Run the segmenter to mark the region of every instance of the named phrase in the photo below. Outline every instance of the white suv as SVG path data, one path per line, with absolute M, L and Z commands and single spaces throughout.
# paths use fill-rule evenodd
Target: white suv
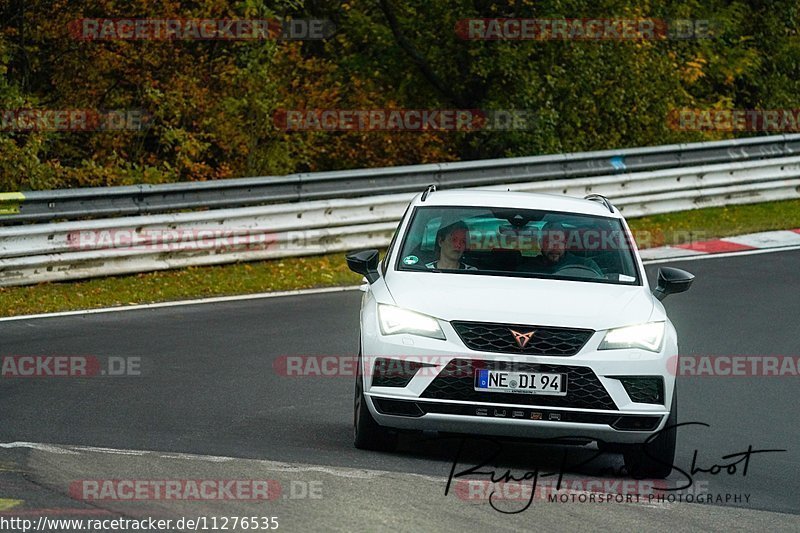
M 657 288 L 651 293 L 641 259 L 625 220 L 607 199 L 593 194 L 585 199 L 562 196 L 480 190 L 440 191 L 430 188 L 412 200 L 381 263 L 376 249 L 350 253 L 346 258 L 351 269 L 366 277 L 361 309 L 360 355 L 355 389 L 354 426 L 356 448 L 390 450 L 395 444 L 398 430 L 421 430 L 545 439 L 576 438 L 624 453 L 627 470 L 636 476 L 667 477 L 674 460 L 677 406 L 674 374 L 669 369 L 678 353 L 676 332 L 659 300 L 669 294 L 688 290 L 694 276 L 675 268 L 660 268 Z

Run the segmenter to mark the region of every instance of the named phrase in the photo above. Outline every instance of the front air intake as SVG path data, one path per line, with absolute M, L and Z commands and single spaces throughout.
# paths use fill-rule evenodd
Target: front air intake
M 412 401 L 397 400 L 373 397 L 372 401 L 376 409 L 382 414 L 409 417 L 419 417 L 425 413 L 417 406 L 416 402 Z
M 616 379 L 620 380 L 632 402 L 664 405 L 664 382 L 662 376 L 617 376 Z
M 612 425 L 612 428 L 623 431 L 652 431 L 658 426 L 663 416 L 646 416 L 626 415 L 618 418 Z

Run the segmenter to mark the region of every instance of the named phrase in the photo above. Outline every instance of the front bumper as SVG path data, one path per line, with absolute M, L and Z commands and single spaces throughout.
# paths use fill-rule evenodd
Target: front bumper
M 668 371 L 667 360 L 678 353 L 673 328 L 668 326 L 661 352 L 655 353 L 642 350 L 597 350 L 605 332 L 596 332 L 575 356 L 536 356 L 480 352 L 468 349 L 447 322 L 440 322 L 448 340 L 439 340 L 411 335 L 383 335 L 376 329 L 362 328 L 362 372 L 368 408 L 376 421 L 383 426 L 405 430 L 421 430 L 543 439 L 598 440 L 617 443 L 640 443 L 663 428 L 667 420 L 675 385 L 674 375 Z M 567 374 L 567 396 L 540 396 L 521 394 L 474 392 L 471 373 L 478 367 L 523 369 L 527 371 L 557 372 Z M 646 376 L 662 379 L 660 403 L 645 403 L 633 400 L 619 378 L 624 376 Z M 409 361 L 418 362 L 421 366 L 394 386 L 377 386 L 374 381 L 385 385 L 387 381 L 375 380 L 375 361 L 380 358 L 398 362 L 399 367 L 406 368 Z M 455 377 L 447 373 L 456 365 L 463 371 Z M 442 381 L 446 375 L 452 381 Z

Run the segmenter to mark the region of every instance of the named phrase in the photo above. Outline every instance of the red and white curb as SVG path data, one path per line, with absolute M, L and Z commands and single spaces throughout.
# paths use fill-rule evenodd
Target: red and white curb
M 689 243 L 680 245 L 659 247 L 640 250 L 641 257 L 645 261 L 664 259 L 674 259 L 718 254 L 772 249 L 800 247 L 800 229 L 793 229 L 749 234 Z

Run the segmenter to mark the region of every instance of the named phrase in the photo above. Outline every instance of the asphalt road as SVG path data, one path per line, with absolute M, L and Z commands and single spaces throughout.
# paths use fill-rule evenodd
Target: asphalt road
M 602 506 L 587 504 L 530 509 L 518 515 L 507 515 L 443 494 L 453 455 L 453 443 L 406 436 L 397 454 L 370 453 L 354 449 L 351 442 L 353 378 L 349 377 L 286 377 L 275 373 L 275 359 L 288 355 L 353 355 L 357 348 L 359 291 L 4 322 L 0 322 L 0 355 L 90 355 L 99 357 L 142 357 L 143 377 L 0 379 L 0 443 L 47 443 L 65 446 L 54 448 L 19 444 L 0 449 L 0 516 L 4 500 L 17 511 L 56 508 L 122 514 L 204 512 L 212 514 L 246 512 L 233 503 L 190 507 L 163 502 L 137 506 L 124 502 L 86 504 L 66 497 L 68 485 L 78 479 L 163 478 L 211 476 L 238 480 L 249 472 L 269 472 L 289 485 L 311 480 L 323 483 L 322 498 L 277 501 L 290 525 L 347 530 L 406 530 L 424 525 L 431 529 L 478 525 L 503 529 L 525 528 L 535 516 L 541 526 L 580 526 L 590 519 L 599 529 L 621 526 L 654 528 L 668 519 L 677 528 L 739 529 L 749 524 L 791 530 L 800 513 L 800 443 L 797 377 L 680 377 L 680 422 L 701 421 L 711 426 L 680 429 L 676 464 L 689 469 L 696 450 L 699 465 L 725 464 L 724 456 L 752 448 L 788 451 L 752 456 L 747 472 L 695 475 L 695 484 L 714 494 L 739 494 L 740 500 L 722 504 L 630 505 Z M 689 293 L 669 297 L 664 303 L 678 331 L 683 355 L 800 355 L 799 329 L 800 251 L 668 263 L 695 273 L 698 278 Z M 520 472 L 558 468 L 563 447 L 510 442 L 497 465 Z M 621 457 L 609 456 L 567 473 L 573 479 L 597 475 L 597 469 L 621 467 Z M 154 451 L 145 455 L 73 448 L 77 446 Z M 480 445 L 468 446 L 464 462 L 481 457 Z M 169 452 L 221 457 L 175 458 Z M 577 458 L 592 450 L 575 449 Z M 647 267 L 652 281 L 657 266 Z

